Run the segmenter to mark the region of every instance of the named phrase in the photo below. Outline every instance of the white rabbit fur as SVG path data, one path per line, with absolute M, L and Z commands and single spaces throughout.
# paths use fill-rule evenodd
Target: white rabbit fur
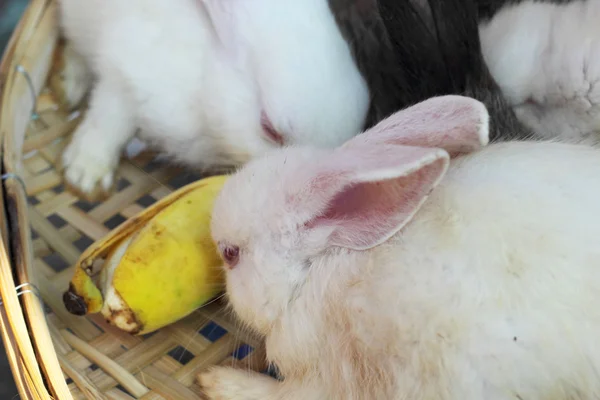
M 600 87 L 597 83 L 600 78 L 600 27 L 597 22 L 600 18 L 600 0 L 574 0 L 558 4 L 546 1 L 528 0 L 508 3 L 488 21 L 484 21 L 479 25 L 482 53 L 492 75 L 502 90 L 503 94 L 514 108 L 518 118 L 543 138 L 559 137 L 566 140 L 598 144 L 600 140 Z
M 85 70 L 91 69 L 95 78 L 88 112 L 63 156 L 67 181 L 85 193 L 91 193 L 99 182 L 106 191 L 112 184 L 114 171 L 123 148 L 139 127 L 141 138 L 163 150 L 177 161 L 200 167 L 235 167 L 280 145 L 268 138 L 261 124 L 261 112 L 265 112 L 276 131 L 283 136 L 286 144 L 309 144 L 326 147 L 337 145 L 360 132 L 363 126 L 369 101 L 368 89 L 354 62 L 347 44 L 339 32 L 326 0 L 305 0 L 301 2 L 216 0 L 106 0 L 59 0 L 60 19 L 69 43 L 84 58 L 67 57 L 67 72 L 77 77 L 86 77 Z M 84 94 L 80 86 L 69 88 L 69 103 L 76 104 Z
M 591 399 L 600 396 L 600 150 L 577 144 L 555 142 L 497 142 L 469 154 L 457 154 L 447 169 L 441 168 L 430 176 L 415 174 L 417 181 L 425 177 L 421 198 L 434 188 L 412 219 L 409 212 L 395 228 L 381 214 L 388 211 L 377 194 L 349 205 L 334 200 L 339 191 L 350 192 L 366 181 L 375 184 L 375 190 L 402 175 L 402 163 L 396 161 L 412 154 L 431 154 L 447 166 L 448 152 L 433 148 L 399 146 L 398 144 L 429 146 L 436 143 L 453 154 L 448 137 L 462 137 L 468 145 L 463 151 L 487 144 L 487 114 L 480 102 L 455 96 L 433 98 L 394 115 L 379 126 L 333 151 L 300 146 L 277 151 L 263 158 L 251 162 L 228 180 L 215 204 L 212 225 L 213 238 L 221 249 L 239 245 L 239 260 L 227 268 L 227 298 L 243 322 L 266 337 L 268 359 L 276 364 L 285 378 L 282 382 L 253 373 L 222 367 L 210 369 L 198 377 L 209 399 Z M 382 225 L 390 232 L 363 230 L 370 244 L 361 243 L 361 225 L 352 225 L 352 216 L 367 226 Z M 390 187 L 400 207 L 414 194 Z M 460 115 L 458 103 L 470 107 L 471 119 Z M 438 126 L 429 127 L 425 118 L 438 119 Z M 406 134 L 405 130 L 421 131 L 421 136 Z M 343 182 L 338 185 L 330 177 L 337 176 Z

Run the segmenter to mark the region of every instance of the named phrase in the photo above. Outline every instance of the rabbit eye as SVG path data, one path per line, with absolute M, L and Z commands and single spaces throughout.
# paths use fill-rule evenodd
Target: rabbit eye
M 274 128 L 271 122 L 263 111 L 261 114 L 261 125 L 263 130 L 268 138 L 275 143 L 282 146 L 284 143 L 284 139 L 282 135 Z
M 222 257 L 225 262 L 230 269 L 236 266 L 239 260 L 239 247 L 237 246 L 231 246 L 227 245 L 222 248 Z

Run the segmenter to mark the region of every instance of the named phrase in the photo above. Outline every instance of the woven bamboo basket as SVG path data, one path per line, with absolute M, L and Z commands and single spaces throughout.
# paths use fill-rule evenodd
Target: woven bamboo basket
M 237 329 L 238 325 L 230 314 L 223 312 L 223 303 L 215 302 L 199 309 L 188 317 L 149 335 L 133 336 L 108 325 L 100 315 L 80 317 L 69 314 L 62 303 L 62 296 L 73 273 L 73 265 L 86 247 L 123 221 L 195 177 L 190 172 L 156 162 L 151 153 L 142 153 L 132 159 L 123 159 L 120 165 L 118 191 L 100 203 L 88 203 L 63 188 L 62 175 L 57 169 L 57 161 L 65 144 L 85 111 L 83 107 L 79 116 L 61 108 L 48 84 L 53 68 L 54 58 L 62 43 L 57 22 L 56 0 L 32 0 L 13 35 L 0 67 L 0 131 L 2 142 L 2 181 L 0 201 L 5 213 L 0 224 L 2 243 L 0 247 L 0 294 L 3 304 L 0 308 L 1 332 L 16 383 L 22 399 L 201 399 L 202 395 L 196 379 L 198 373 L 212 364 L 229 365 L 265 372 L 266 367 L 264 347 L 260 340 Z

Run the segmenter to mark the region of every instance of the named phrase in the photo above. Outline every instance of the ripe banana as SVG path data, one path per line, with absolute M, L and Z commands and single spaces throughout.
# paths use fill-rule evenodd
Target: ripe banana
M 170 324 L 186 316 L 216 296 L 224 287 L 224 277 L 220 268 L 220 257 L 210 235 L 210 218 L 214 201 L 227 178 L 226 174 L 203 179 L 183 187 L 160 200 L 136 216 L 124 222 L 103 238 L 90 246 L 79 258 L 68 289 L 63 296 L 63 301 L 68 311 L 76 315 L 82 315 L 100 312 L 109 323 L 133 334 L 145 334 Z M 105 260 L 98 272 L 95 265 L 101 258 Z

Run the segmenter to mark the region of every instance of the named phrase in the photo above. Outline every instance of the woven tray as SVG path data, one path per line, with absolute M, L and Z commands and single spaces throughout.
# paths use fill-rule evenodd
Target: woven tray
M 118 173 L 120 179 L 117 192 L 101 203 L 89 203 L 64 190 L 61 174 L 55 168 L 64 145 L 81 118 L 60 108 L 53 94 L 46 86 L 59 40 L 55 0 L 32 0 L 13 36 L 0 68 L 0 132 L 2 136 L 3 185 L 0 203 L 7 213 L 0 226 L 4 246 L 0 247 L 0 293 L 4 306 L 0 310 L 1 331 L 16 382 L 23 399 L 202 399 L 196 380 L 197 373 L 211 364 L 225 364 L 264 371 L 266 366 L 262 341 L 236 329 L 236 321 L 216 302 L 198 310 L 190 316 L 150 335 L 132 336 L 108 325 L 100 316 L 80 317 L 69 314 L 62 303 L 62 296 L 73 273 L 73 266 L 83 249 L 116 226 L 176 188 L 195 178 L 191 173 L 153 161 L 153 154 L 143 153 L 132 159 L 122 161 Z

